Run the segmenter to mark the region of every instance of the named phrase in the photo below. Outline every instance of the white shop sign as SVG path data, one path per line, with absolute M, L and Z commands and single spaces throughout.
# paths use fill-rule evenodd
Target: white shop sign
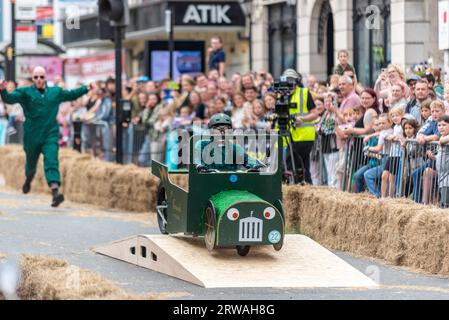
M 36 2 L 35 1 L 25 0 L 17 0 L 15 10 L 16 20 L 36 20 L 37 16 Z
M 442 50 L 449 50 L 449 1 L 440 1 L 438 4 L 438 18 L 439 24 L 438 22 L 439 36 L 439 49 Z

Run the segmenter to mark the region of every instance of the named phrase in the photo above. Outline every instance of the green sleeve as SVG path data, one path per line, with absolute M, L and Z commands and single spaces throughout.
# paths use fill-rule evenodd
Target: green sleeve
M 3 101 L 7 104 L 13 104 L 17 103 L 22 104 L 24 103 L 24 93 L 22 89 L 17 89 L 12 92 L 13 93 L 8 93 L 5 89 L 0 91 L 0 95 L 1 95 Z
M 234 151 L 237 156 L 237 160 L 238 158 L 243 156 L 244 160 L 244 165 L 247 166 L 254 166 L 257 164 L 257 160 L 251 157 L 247 154 L 242 146 L 238 144 L 234 144 Z
M 88 87 L 86 86 L 82 86 L 82 87 L 72 90 L 61 90 L 61 91 L 59 95 L 59 100 L 62 102 L 72 101 L 75 100 L 88 93 Z

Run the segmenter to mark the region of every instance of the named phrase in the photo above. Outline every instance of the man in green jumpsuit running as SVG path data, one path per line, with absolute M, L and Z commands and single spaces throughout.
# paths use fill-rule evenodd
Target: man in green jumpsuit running
M 46 73 L 44 68 L 40 67 L 36 67 L 33 71 L 32 78 L 34 83 L 32 86 L 19 88 L 11 93 L 6 92 L 6 81 L 0 81 L 0 94 L 4 102 L 8 104 L 13 104 L 17 103 L 21 104 L 25 116 L 23 144 L 26 157 L 26 164 L 25 171 L 26 179 L 22 189 L 23 193 L 28 193 L 31 187 L 31 183 L 36 173 L 36 166 L 41 152 L 44 157 L 44 168 L 46 181 L 51 189 L 53 198 L 51 206 L 55 207 L 59 206 L 64 200 L 63 194 L 58 191 L 61 182 L 59 170 L 58 153 L 58 149 L 59 127 L 56 119 L 59 109 L 59 105 L 63 102 L 72 101 L 77 99 L 88 92 L 88 88 L 85 86 L 75 90 L 64 90 L 59 87 L 49 87 L 46 83 Z

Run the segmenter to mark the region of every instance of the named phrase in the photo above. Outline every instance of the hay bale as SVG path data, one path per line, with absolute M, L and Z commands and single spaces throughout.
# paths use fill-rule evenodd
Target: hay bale
M 62 260 L 47 257 L 24 255 L 21 261 L 22 274 L 20 286 L 18 290 L 18 295 L 21 299 L 30 300 L 35 300 L 98 299 L 135 299 L 140 297 L 127 294 L 107 280 L 106 280 L 99 275 L 87 270 L 77 268 Z
M 69 200 L 76 202 L 87 203 L 110 208 L 114 208 L 138 212 L 155 211 L 157 190 L 159 185 L 159 179 L 151 174 L 151 170 L 131 165 L 124 166 L 98 160 L 89 155 L 79 153 L 70 149 L 60 149 L 59 158 L 62 186 L 61 190 Z M 0 148 L 0 174 L 4 174 L 6 185 L 20 191 L 24 177 L 25 155 L 20 145 L 9 145 Z M 50 192 L 46 182 L 42 166 L 42 160 L 39 161 L 35 179 L 32 186 L 33 192 L 46 193 Z M 170 178 L 175 183 L 183 188 L 188 189 L 187 175 L 171 174 Z
M 295 227 L 299 219 L 299 229 L 321 244 L 329 248 L 346 251 L 361 255 L 383 259 L 392 264 L 420 269 L 428 272 L 449 275 L 449 213 L 445 210 L 434 207 L 420 205 L 406 199 L 377 199 L 367 194 L 352 194 L 322 187 L 309 187 L 293 186 L 285 188 L 284 199 L 288 224 Z
M 159 180 L 151 174 L 149 170 L 131 165 L 123 166 L 98 160 L 89 155 L 82 154 L 69 149 L 61 149 L 59 153 L 60 170 L 62 182 L 61 190 L 65 195 L 67 199 L 77 202 L 94 204 L 98 206 L 128 210 L 128 211 L 147 212 L 154 209 L 156 204 L 156 193 Z M 0 148 L 0 174 L 4 174 L 6 185 L 20 191 L 23 183 L 25 159 L 24 152 L 20 146 L 9 145 Z M 38 164 L 38 169 L 32 187 L 33 192 L 46 193 L 50 192 L 46 183 L 42 166 L 42 160 Z

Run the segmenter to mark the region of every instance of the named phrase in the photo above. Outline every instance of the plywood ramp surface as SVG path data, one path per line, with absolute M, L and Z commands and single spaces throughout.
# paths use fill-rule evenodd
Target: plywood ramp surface
M 95 252 L 163 273 L 207 288 L 236 287 L 308 288 L 331 287 L 369 287 L 378 286 L 371 279 L 308 237 L 300 235 L 286 235 L 283 249 L 277 253 L 272 246 L 252 247 L 247 257 L 238 256 L 235 249 L 217 249 L 211 253 L 207 251 L 201 238 L 194 238 L 158 235 L 141 235 L 93 248 Z

